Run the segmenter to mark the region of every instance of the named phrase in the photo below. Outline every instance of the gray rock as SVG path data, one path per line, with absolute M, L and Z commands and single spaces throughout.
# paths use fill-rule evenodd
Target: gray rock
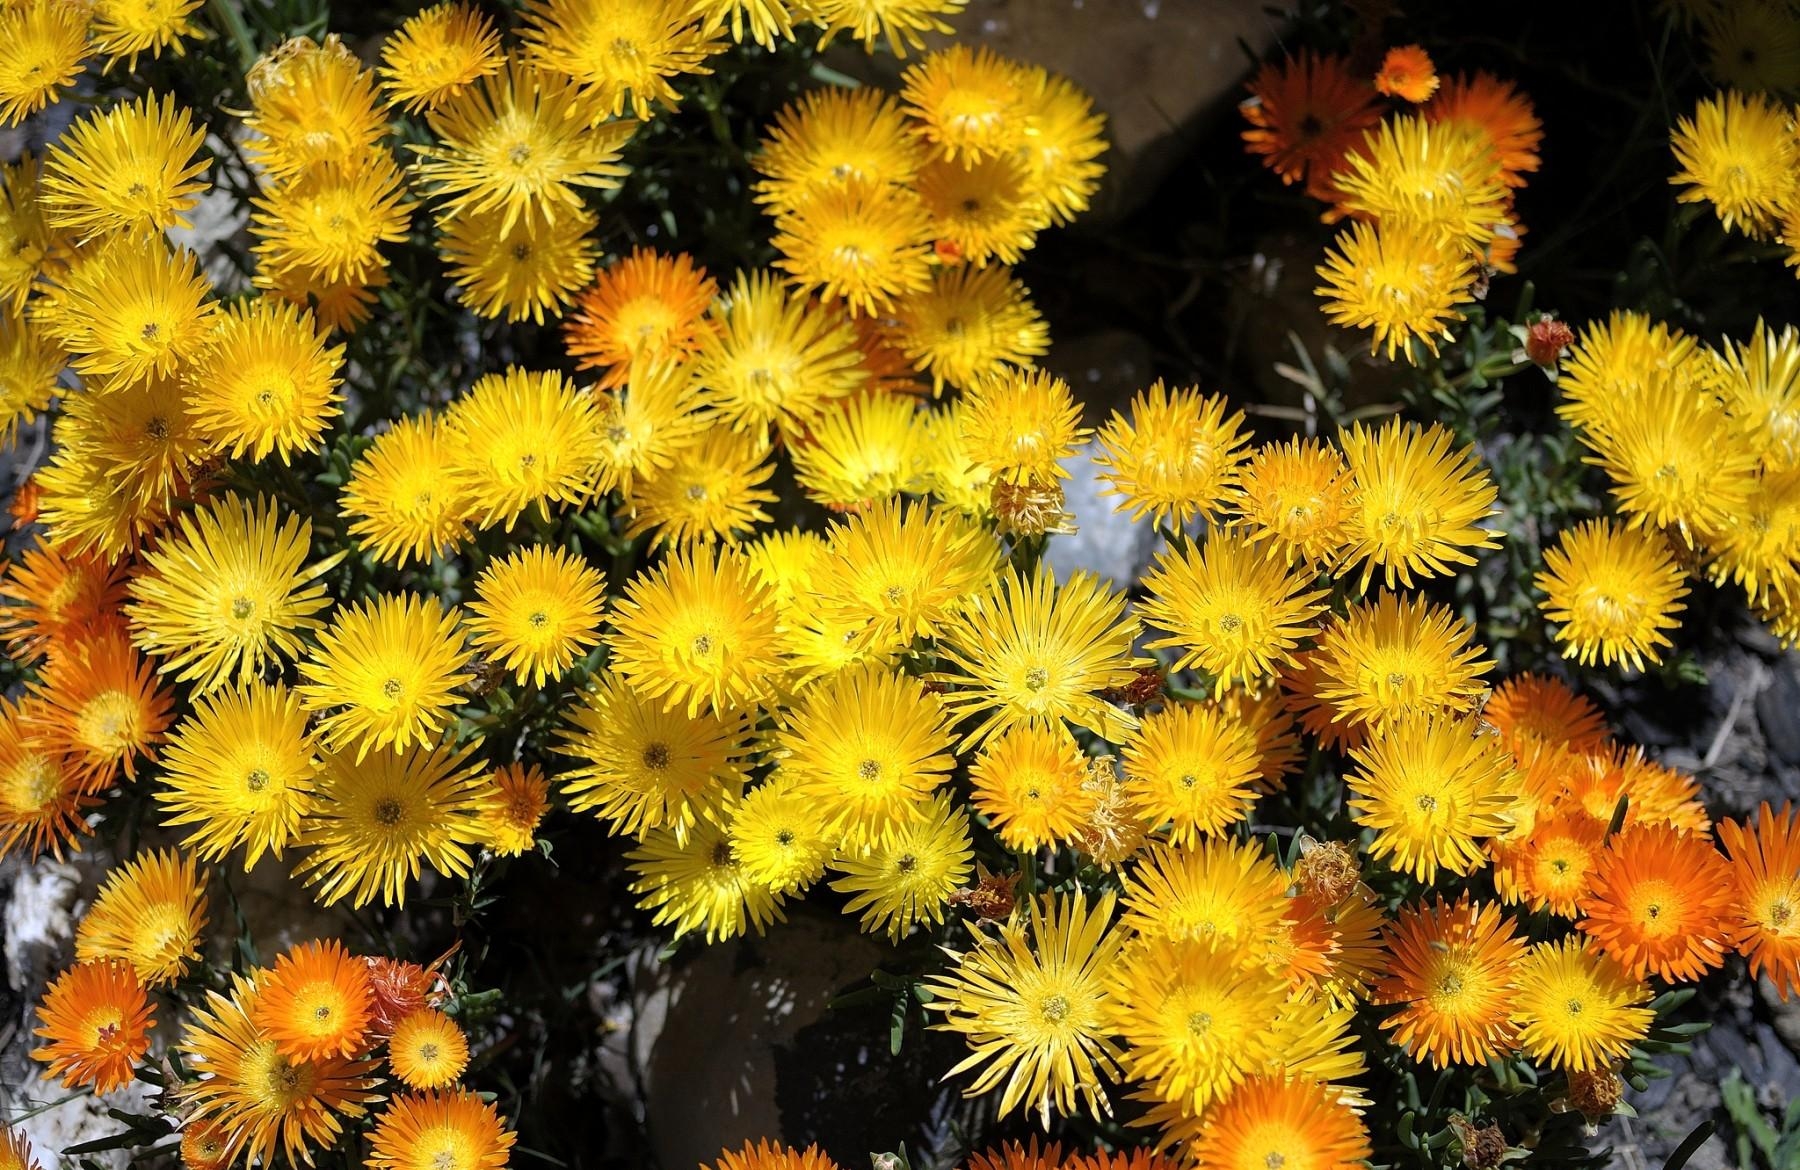
M 1129 589 L 1144 574 L 1161 539 L 1148 521 L 1133 521 L 1127 514 L 1115 511 L 1120 497 L 1101 494 L 1106 485 L 1098 479 L 1092 457 L 1096 444 L 1090 441 L 1081 451 L 1063 463 L 1071 475 L 1064 480 L 1065 506 L 1073 517 L 1077 530 L 1074 534 L 1053 536 L 1047 545 L 1046 558 L 1060 581 L 1076 570 L 1088 570 L 1113 582 L 1117 587 Z
M 1786 765 L 1800 765 L 1800 654 L 1790 652 L 1773 667 L 1768 683 L 1756 699 L 1757 716 L 1771 752 Z

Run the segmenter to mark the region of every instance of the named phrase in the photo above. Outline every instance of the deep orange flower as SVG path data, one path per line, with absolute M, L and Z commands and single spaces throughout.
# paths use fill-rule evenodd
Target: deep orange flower
M 1451 1064 L 1480 1065 L 1513 1046 L 1515 1032 L 1508 1019 L 1513 1009 L 1513 975 L 1526 953 L 1526 944 L 1496 903 L 1474 904 L 1466 892 L 1454 905 L 1439 896 L 1434 903 L 1405 906 L 1384 936 L 1384 945 L 1391 957 L 1372 997 L 1376 1003 L 1404 1005 L 1380 1026 L 1394 1031 L 1394 1042 L 1420 1060 L 1428 1059 L 1438 1069 Z
M 1601 824 L 1610 823 L 1621 797 L 1628 798 L 1626 824 L 1653 823 L 1697 833 L 1710 832 L 1711 823 L 1700 800 L 1698 783 L 1692 776 L 1650 761 L 1641 748 L 1604 745 L 1581 756 L 1581 766 L 1573 771 L 1567 782 L 1568 798 Z
M 275 1041 L 279 1053 L 292 1060 L 312 1060 L 348 1057 L 368 1047 L 368 1030 L 373 1010 L 369 965 L 348 953 L 338 940 L 300 944 L 281 956 L 260 987 L 252 1012 L 252 1021 Z
M 386 1039 L 402 1019 L 429 1005 L 438 978 L 433 971 L 416 963 L 384 956 L 375 956 L 364 959 L 369 971 L 371 996 L 370 1034 L 373 1040 Z
M 1035 1135 L 1026 1143 L 1013 1141 L 971 1154 L 966 1170 L 1059 1170 L 1063 1165 L 1063 1153 L 1059 1143 L 1053 1142 L 1040 1146 Z
M 111 785 L 121 775 L 135 781 L 138 756 L 154 758 L 154 750 L 173 719 L 173 694 L 158 687 L 153 667 L 131 643 L 124 625 L 108 620 L 60 643 L 50 656 L 26 708 L 32 738 L 70 756 L 90 793 Z
M 814 1145 L 802 1150 L 765 1140 L 754 1143 L 748 1142 L 739 1150 L 724 1150 L 713 1170 L 838 1170 L 836 1163 Z
M 717 283 L 686 254 L 670 256 L 640 247 L 599 274 L 592 286 L 578 296 L 573 310 L 564 324 L 565 343 L 580 369 L 606 369 L 598 385 L 605 390 L 626 384 L 634 359 L 684 361 L 694 353 L 706 328 L 705 313 L 717 293 Z
M 180 1146 L 181 1160 L 185 1170 L 224 1170 L 231 1160 L 232 1152 L 227 1131 L 220 1125 L 204 1120 L 192 1121 L 184 1127 Z
M 97 556 L 67 554 L 55 547 L 41 543 L 26 551 L 0 578 L 0 639 L 19 662 L 35 661 L 55 639 L 86 626 L 105 615 L 116 615 L 125 598 L 124 566 Z
M 1383 94 L 1416 104 L 1426 102 L 1438 90 L 1439 82 L 1432 59 L 1420 45 L 1408 45 L 1393 48 L 1388 51 L 1374 79 L 1375 89 Z
M 148 1029 L 154 1026 L 149 1001 L 129 963 L 117 959 L 73 965 L 52 982 L 38 1010 L 40 1024 L 33 1034 L 50 1042 L 30 1053 L 34 1059 L 48 1063 L 44 1079 L 61 1076 L 64 1087 L 92 1086 L 96 1093 L 106 1093 L 131 1081 L 134 1063 L 149 1049 Z
M 1352 74 L 1343 58 L 1302 52 L 1297 58 L 1265 63 L 1249 87 L 1251 97 L 1239 106 L 1250 126 L 1242 134 L 1249 152 L 1258 156 L 1288 184 L 1306 181 L 1308 195 L 1333 203 L 1337 197 L 1329 179 L 1350 148 L 1358 144 L 1364 131 L 1378 123 L 1381 114 L 1372 87 Z
M 1182 1163 L 1158 1151 L 1139 1146 L 1115 1151 L 1096 1151 L 1089 1153 L 1072 1155 L 1063 1165 L 1063 1170 L 1184 1170 Z
M 1470 77 L 1459 74 L 1448 79 L 1423 111 L 1428 121 L 1435 123 L 1454 122 L 1479 129 L 1490 142 L 1501 169 L 1501 183 L 1512 188 L 1524 187 L 1526 174 L 1540 169 L 1538 150 L 1544 131 L 1529 99 L 1515 90 L 1514 84 L 1482 71 Z
M 1517 754 L 1521 747 L 1533 740 L 1579 752 L 1597 748 L 1607 739 L 1607 728 L 1598 708 L 1559 679 L 1527 673 L 1509 678 L 1495 688 L 1483 711 L 1483 718 L 1499 732 Z
M 1729 866 L 1707 839 L 1663 825 L 1639 823 L 1613 836 L 1601 852 L 1587 893 L 1578 902 L 1584 916 L 1578 926 L 1636 979 L 1655 973 L 1667 981 L 1691 981 L 1722 964 L 1739 927 L 1735 882 Z
M 1785 804 L 1777 815 L 1766 801 L 1759 808 L 1754 828 L 1728 819 L 1719 826 L 1719 834 L 1729 860 L 1742 925 L 1734 939 L 1735 948 L 1747 958 L 1752 976 L 1769 976 L 1783 1001 L 1800 985 L 1800 821 L 1791 805 Z
M 26 728 L 33 722 L 31 702 L 17 706 L 0 697 L 0 858 L 20 844 L 32 860 L 48 850 L 60 860 L 66 845 L 78 850 L 76 836 L 92 832 L 82 814 L 99 800 L 85 787 L 82 774 L 68 754 L 26 736 Z

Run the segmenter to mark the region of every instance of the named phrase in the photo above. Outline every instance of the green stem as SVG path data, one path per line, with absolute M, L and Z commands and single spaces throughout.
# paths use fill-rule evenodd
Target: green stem
M 253 37 L 239 10 L 237 0 L 210 0 L 211 8 L 231 40 L 238 54 L 244 74 L 248 74 L 260 55 L 257 51 Z

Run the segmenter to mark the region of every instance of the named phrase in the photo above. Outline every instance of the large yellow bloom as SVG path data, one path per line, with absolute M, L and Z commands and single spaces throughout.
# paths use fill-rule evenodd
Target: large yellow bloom
M 81 963 L 120 958 L 129 961 L 143 985 L 150 989 L 176 980 L 199 955 L 200 934 L 206 923 L 205 879 L 193 858 L 172 849 L 142 854 L 110 873 L 97 898 L 78 924 L 75 955 Z
M 509 532 L 527 509 L 535 505 L 547 516 L 553 504 L 580 506 L 598 487 L 603 443 L 600 412 L 594 399 L 559 371 L 539 372 L 510 367 L 504 372 L 482 376 L 446 415 L 447 441 L 451 452 L 450 485 L 464 502 L 470 519 L 482 528 L 502 525 Z
M 344 353 L 343 346 L 327 346 L 310 313 L 277 298 L 262 296 L 237 304 L 217 318 L 212 334 L 183 377 L 187 406 L 200 431 L 234 457 L 260 460 L 274 453 L 286 464 L 292 456 L 317 449 L 331 420 L 341 413 L 340 375 Z
M 1627 1055 L 1634 1043 L 1646 1036 L 1655 1014 L 1643 1005 L 1651 998 L 1649 988 L 1577 935 L 1555 942 L 1541 942 L 1532 947 L 1518 969 L 1512 1023 L 1517 1027 L 1519 1044 L 1528 1056 L 1554 1069 L 1579 1072 L 1608 1067 Z
M 1358 766 L 1344 781 L 1354 796 L 1347 802 L 1355 821 L 1376 833 L 1369 852 L 1429 885 L 1441 869 L 1461 876 L 1488 863 L 1481 841 L 1509 831 L 1517 784 L 1510 758 L 1495 737 L 1481 732 L 1475 719 L 1414 712 L 1401 715 L 1350 754 Z
M 41 197 L 48 221 L 88 239 L 125 228 L 140 227 L 158 230 L 191 226 L 186 216 L 209 186 L 200 177 L 208 163 L 196 157 L 205 133 L 171 95 L 146 94 L 139 102 L 112 106 L 74 124 L 54 145 L 45 157 Z
M 1436 422 L 1426 427 L 1393 419 L 1374 431 L 1357 424 L 1340 436 L 1351 478 L 1353 500 L 1349 514 L 1344 564 L 1362 563 L 1361 585 L 1364 589 L 1379 567 L 1386 587 L 1414 587 L 1413 578 L 1449 575 L 1476 562 L 1470 550 L 1498 547 L 1499 531 L 1481 526 L 1496 510 L 1497 489 L 1471 446 L 1453 450 L 1454 434 Z
M 473 644 L 502 663 L 519 682 L 541 687 L 559 677 L 584 653 L 597 644 L 605 584 L 603 575 L 566 550 L 539 545 L 522 548 L 488 564 L 475 582 L 476 597 L 468 603 Z
M 546 73 L 568 77 L 582 86 L 582 96 L 604 114 L 619 115 L 629 108 L 638 120 L 651 118 L 656 101 L 673 108 L 681 98 L 670 80 L 686 75 L 711 73 L 703 62 L 726 48 L 724 43 L 694 20 L 692 0 L 531 0 L 525 8 L 526 58 Z
M 1033 901 L 990 934 L 975 929 L 975 947 L 953 954 L 954 966 L 928 981 L 932 996 L 925 1008 L 945 1014 L 935 1028 L 965 1035 L 972 1052 L 945 1075 L 981 1070 L 964 1095 L 977 1096 L 1004 1084 L 998 1108 L 1002 1116 L 1021 1106 L 1036 1112 L 1047 1127 L 1051 1111 L 1072 1116 L 1080 1101 L 1095 1115 L 1111 1112 L 1102 1087 L 1117 1077 L 1122 1051 L 1112 1039 L 1112 999 L 1108 985 L 1121 945 L 1121 932 L 1110 927 L 1116 897 L 1109 892 L 1094 902 L 1080 892 Z
M 1137 520 L 1147 517 L 1156 525 L 1184 531 L 1197 517 L 1215 515 L 1233 485 L 1248 453 L 1243 449 L 1248 439 L 1242 411 L 1227 413 L 1228 405 L 1222 395 L 1203 396 L 1195 386 L 1169 391 L 1160 380 L 1132 399 L 1129 419 L 1117 411 L 1099 432 L 1095 466 L 1107 494 L 1121 497 L 1117 508 Z
M 467 670 L 472 655 L 464 647 L 455 612 L 447 611 L 437 599 L 408 594 L 382 596 L 339 610 L 328 627 L 319 633 L 319 644 L 298 666 L 304 681 L 297 691 L 308 710 L 319 714 L 319 733 L 335 752 L 347 754 L 353 745 L 359 764 L 374 748 L 402 752 L 411 744 L 430 745 L 461 701 L 458 690 L 474 677 Z
M 1475 270 L 1467 248 L 1428 233 L 1423 227 L 1401 220 L 1377 225 L 1358 220 L 1341 231 L 1324 263 L 1315 270 L 1324 283 L 1313 291 L 1324 300 L 1325 315 L 1335 324 L 1371 329 L 1371 354 L 1383 348 L 1390 362 L 1398 352 L 1417 365 L 1410 342 L 1416 340 L 1435 356 L 1439 339 L 1451 337 L 1451 324 L 1464 318 L 1457 306 L 1472 301 Z
M 1791 110 L 1766 95 L 1729 91 L 1700 101 L 1692 118 L 1680 118 L 1670 140 L 1679 170 L 1669 181 L 1682 189 L 1676 197 L 1682 202 L 1710 202 L 1726 229 L 1739 228 L 1752 237 L 1765 238 L 1772 234 L 1782 210 L 1795 197 L 1800 146 L 1794 139 Z
M 1536 574 L 1535 583 L 1547 596 L 1539 605 L 1548 619 L 1559 624 L 1552 636 L 1580 663 L 1610 666 L 1616 661 L 1640 671 L 1662 660 L 1662 648 L 1671 645 L 1665 632 L 1679 627 L 1680 599 L 1687 594 L 1686 577 L 1661 533 L 1625 527 L 1605 520 L 1591 520 L 1560 533 L 1556 546 L 1545 550 L 1545 571 Z

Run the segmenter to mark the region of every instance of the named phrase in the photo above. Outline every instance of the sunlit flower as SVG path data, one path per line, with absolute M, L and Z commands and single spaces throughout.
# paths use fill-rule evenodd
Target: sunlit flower
M 1512 1021 L 1518 1030 L 1518 1043 L 1528 1056 L 1554 1069 L 1579 1072 L 1605 1067 L 1626 1056 L 1634 1043 L 1646 1035 L 1654 1016 L 1644 1005 L 1650 998 L 1649 989 L 1577 935 L 1557 941 L 1534 944 L 1518 969 Z
M 486 14 L 464 3 L 438 3 L 408 18 L 383 41 L 381 77 L 391 99 L 410 112 L 432 108 L 505 66 L 499 34 Z
M 1255 731 L 1222 709 L 1206 704 L 1171 705 L 1145 718 L 1140 728 L 1125 739 L 1120 752 L 1126 779 L 1126 793 L 1134 811 L 1150 826 L 1170 825 L 1170 840 L 1177 845 L 1191 844 L 1203 836 L 1215 835 L 1248 816 L 1256 797 L 1255 782 L 1261 762 Z
M 368 1136 L 370 1154 L 365 1164 L 373 1170 L 504 1170 L 517 1135 L 506 1127 L 495 1106 L 467 1088 L 454 1089 L 397 1095 L 378 1117 Z
M 1356 823 L 1375 831 L 1370 853 L 1429 885 L 1441 870 L 1461 876 L 1488 863 L 1481 841 L 1507 832 L 1516 788 L 1511 759 L 1493 736 L 1481 733 L 1474 719 L 1412 712 L 1400 715 L 1372 737 L 1366 746 L 1350 750 L 1357 767 L 1344 780 L 1353 797 L 1347 802 Z
M 350 521 L 348 531 L 379 560 L 403 568 L 412 559 L 425 563 L 446 552 L 466 535 L 465 509 L 459 493 L 448 484 L 450 470 L 457 456 L 447 425 L 439 414 L 402 417 L 380 435 L 353 465 L 342 495 L 342 510 Z
M 604 370 L 599 386 L 609 389 L 625 385 L 646 362 L 682 363 L 696 351 L 705 328 L 705 313 L 717 292 L 717 284 L 684 253 L 670 256 L 640 247 L 601 271 L 591 287 L 580 294 L 563 327 L 568 352 L 580 368 Z
M 1392 48 L 1388 50 L 1373 82 L 1378 92 L 1414 104 L 1427 102 L 1439 88 L 1439 80 L 1431 58 L 1421 46 L 1415 44 Z
M 593 276 L 596 242 L 589 236 L 598 221 L 591 213 L 579 210 L 550 218 L 533 207 L 502 228 L 503 213 L 494 209 L 451 216 L 442 223 L 441 253 L 450 265 L 449 274 L 465 304 L 478 316 L 539 323 L 557 316 Z
M 83 963 L 122 958 L 129 963 L 144 986 L 151 989 L 176 980 L 199 955 L 200 934 L 206 923 L 206 881 L 193 859 L 172 849 L 142 854 L 112 872 L 76 929 L 76 958 Z
M 446 415 L 447 443 L 450 451 L 449 486 L 465 501 L 471 521 L 484 528 L 500 525 L 510 532 L 527 509 L 535 506 L 546 516 L 554 505 L 580 506 L 597 487 L 604 439 L 598 402 L 559 371 L 528 371 L 515 366 L 479 378 Z
M 1065 728 L 1021 724 L 989 740 L 970 765 L 971 803 L 986 817 L 1003 844 L 1022 853 L 1073 841 L 1093 812 L 1094 794 L 1086 785 L 1088 774 L 1087 760 L 1078 743 Z
M 1737 931 L 1737 903 L 1729 867 L 1707 837 L 1681 832 L 1665 825 L 1637 824 L 1607 838 L 1589 880 L 1589 888 L 1580 899 L 1581 930 L 1629 973 L 1641 979 L 1653 973 L 1670 982 L 1692 982 L 1721 965 Z
M 372 600 L 341 608 L 318 636 L 318 645 L 298 664 L 303 683 L 296 689 L 306 709 L 319 715 L 319 733 L 335 752 L 346 753 L 353 747 L 358 764 L 372 751 L 402 752 L 413 744 L 430 745 L 461 701 L 457 690 L 474 677 L 467 670 L 472 655 L 465 649 L 455 613 L 435 598 L 406 593 L 380 595 Z
M 667 829 L 650 829 L 626 859 L 633 878 L 629 890 L 639 896 L 638 909 L 652 912 L 655 926 L 672 926 L 675 938 L 700 930 L 708 943 L 744 935 L 752 929 L 760 936 L 771 922 L 784 920 L 780 896 L 766 886 L 749 880 L 735 857 L 723 826 L 701 819 L 684 836 Z
M 1453 904 L 1439 896 L 1434 903 L 1421 902 L 1403 907 L 1382 941 L 1389 956 L 1385 974 L 1373 993 L 1375 1002 L 1400 1006 L 1381 1023 L 1393 1031 L 1393 1042 L 1421 1061 L 1428 1059 L 1437 1069 L 1452 1064 L 1481 1065 L 1511 1050 L 1516 1036 L 1511 1021 L 1515 972 L 1526 953 L 1527 943 L 1495 903 L 1472 903 L 1466 893 Z
M 1800 146 L 1793 133 L 1791 111 L 1766 95 L 1732 90 L 1700 101 L 1693 116 L 1679 118 L 1670 140 L 1679 169 L 1669 181 L 1680 188 L 1679 202 L 1709 202 L 1726 229 L 1739 228 L 1750 236 L 1765 238 L 1773 232 L 1782 209 L 1795 197 Z
M 673 108 L 681 99 L 671 80 L 686 75 L 711 73 L 704 61 L 727 46 L 690 16 L 691 0 L 606 0 L 598 4 L 585 0 L 530 0 L 525 9 L 526 58 L 542 72 L 570 78 L 581 86 L 583 99 L 594 104 L 596 113 L 617 116 L 629 109 L 637 119 L 651 118 L 654 102 Z
M 777 497 L 764 486 L 774 471 L 769 450 L 752 436 L 720 427 L 704 431 L 693 441 L 672 452 L 672 467 L 636 480 L 626 502 L 634 514 L 625 534 L 629 537 L 652 533 L 651 547 L 667 544 L 678 546 L 716 541 L 734 544 L 753 527 L 772 518 L 761 505 L 774 503 Z
M 1734 942 L 1736 949 L 1747 957 L 1752 976 L 1768 976 L 1784 1001 L 1800 984 L 1800 823 L 1790 805 L 1784 804 L 1778 815 L 1766 801 L 1758 808 L 1754 826 L 1728 819 L 1719 825 L 1719 837 L 1729 860 L 1740 923 Z
M 394 1027 L 388 1039 L 388 1061 L 394 1075 L 411 1089 L 439 1088 L 454 1083 L 467 1066 L 469 1058 L 468 1041 L 461 1028 L 449 1016 L 433 1008 L 421 1007 L 401 1019 Z
M 832 867 L 843 875 L 830 883 L 833 890 L 850 896 L 843 909 L 848 914 L 861 913 L 860 928 L 869 934 L 884 929 L 890 941 L 898 943 L 915 925 L 934 926 L 942 923 L 952 896 L 969 879 L 973 854 L 967 808 L 946 792 L 940 792 L 924 804 L 918 816 L 891 831 L 882 841 L 859 854 L 839 854 Z
M 1506 218 L 1507 190 L 1501 182 L 1499 161 L 1481 129 L 1450 122 L 1432 123 L 1418 116 L 1395 116 L 1366 134 L 1361 145 L 1352 149 L 1332 179 L 1341 194 L 1338 208 L 1345 213 L 1379 220 L 1382 240 L 1403 254 L 1410 253 L 1414 264 L 1449 264 L 1472 245 L 1481 245 L 1494 238 L 1496 226 Z M 1448 251 L 1429 251 L 1433 243 Z
M 1320 1170 L 1353 1170 L 1367 1163 L 1371 1149 L 1367 1128 L 1350 1107 L 1335 1098 L 1328 1088 L 1306 1080 L 1264 1076 L 1248 1081 L 1231 1092 L 1206 1116 L 1197 1143 L 1190 1147 L 1203 1166 L 1220 1170 L 1267 1170 L 1272 1165 Z
M 217 316 L 212 333 L 182 377 L 187 407 L 200 432 L 235 458 L 262 459 L 273 453 L 287 463 L 291 456 L 318 449 L 326 429 L 341 410 L 340 377 L 344 356 L 343 346 L 327 346 L 309 313 L 277 298 L 259 296 L 236 305 Z
M 148 1030 L 154 1026 L 150 1003 L 130 964 L 119 958 L 78 964 L 62 972 L 48 987 L 38 1008 L 39 1026 L 31 1033 L 49 1043 L 30 1051 L 31 1058 L 46 1063 L 44 1079 L 60 1077 L 64 1088 L 91 1087 L 95 1093 L 106 1094 L 131 1082 L 134 1065 L 149 1048 Z
M 519 682 L 542 687 L 566 672 L 578 656 L 597 644 L 605 582 L 601 573 L 564 549 L 534 544 L 490 562 L 475 581 L 475 596 L 467 603 L 473 646 L 504 665 Z
M 207 169 L 207 160 L 195 157 L 204 140 L 204 132 L 172 95 L 145 94 L 138 102 L 117 104 L 76 122 L 51 147 L 44 159 L 40 196 L 46 217 L 53 226 L 67 229 L 85 239 L 128 228 L 163 229 L 192 226 L 186 216 L 209 186 L 198 177 Z
M 9 48 L 0 58 L 0 126 L 16 126 L 24 121 L 26 117 L 61 99 L 60 91 L 75 84 L 89 51 L 89 13 L 84 7 L 59 0 L 23 0 L 0 9 L 0 42 Z
M 985 380 L 1002 374 L 1007 366 L 1030 368 L 1048 349 L 1049 331 L 1023 286 L 1005 266 L 976 267 L 960 266 L 938 268 L 929 287 L 900 296 L 892 313 L 891 340 L 922 372 L 929 374 L 938 393 L 947 385 L 967 392 Z
M 923 161 L 923 152 L 896 100 L 875 86 L 851 88 L 829 87 L 807 91 L 778 112 L 751 164 L 764 178 L 756 184 L 756 199 L 779 211 L 793 208 L 814 192 L 839 188 L 851 181 L 905 185 L 911 183 Z
M 1665 632 L 1679 627 L 1677 615 L 1685 608 L 1680 599 L 1687 595 L 1686 577 L 1659 532 L 1628 528 L 1603 520 L 1591 520 L 1561 532 L 1556 546 L 1544 551 L 1545 570 L 1535 576 L 1536 587 L 1547 595 L 1539 606 L 1550 621 L 1561 624 L 1551 634 L 1579 663 L 1611 666 L 1615 661 L 1639 671 L 1660 661 L 1670 642 Z
M 278 956 L 273 968 L 259 981 L 258 992 L 250 1014 L 256 1025 L 274 1040 L 279 1054 L 295 1061 L 350 1057 L 367 1047 L 367 1032 L 372 1009 L 368 967 L 361 959 L 348 953 L 337 939 L 304 943 Z

